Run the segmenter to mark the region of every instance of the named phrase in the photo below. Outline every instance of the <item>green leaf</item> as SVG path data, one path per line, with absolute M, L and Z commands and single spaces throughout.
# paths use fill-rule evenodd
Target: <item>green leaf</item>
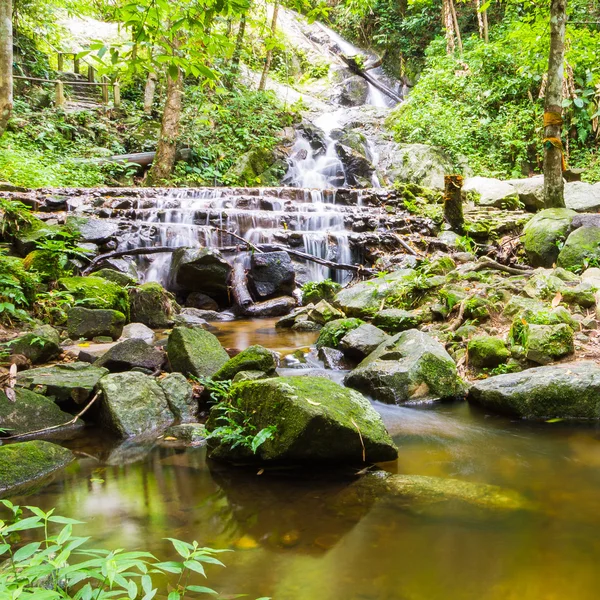
M 202 586 L 190 585 L 191 586 L 187 586 L 186 590 L 187 590 L 199 593 L 203 593 L 207 594 L 218 595 L 218 592 L 210 588 Z
M 180 600 L 181 596 L 179 592 L 175 591 L 171 591 L 168 596 L 168 600 Z
M 65 524 L 65 525 L 69 524 L 73 525 L 80 524 L 84 524 L 84 522 L 82 521 L 77 520 L 60 516 L 51 516 L 48 520 L 51 522 L 61 524 Z
M 192 546 L 180 540 L 172 538 L 165 538 L 172 543 L 175 549 L 179 555 L 186 559 L 190 556 L 191 552 Z
M 29 517 L 16 522 L 5 529 L 3 533 L 5 534 L 20 531 L 41 527 L 43 525 L 40 518 L 36 516 L 32 517 Z
M 14 561 L 17 562 L 24 560 L 32 556 L 38 550 L 41 545 L 41 542 L 33 542 L 26 545 L 21 548 L 14 553 L 13 558 Z
M 191 570 L 196 572 L 206 577 L 206 576 L 204 568 L 201 563 L 198 562 L 193 560 L 188 560 L 184 562 L 184 566 Z
M 574 105 L 579 108 L 583 108 L 584 104 L 584 102 L 582 98 L 577 97 L 573 99 L 573 101 Z
M 152 566 L 155 568 L 172 573 L 179 574 L 183 571 L 183 563 L 171 561 L 156 563 Z
M 71 524 L 67 524 L 62 530 L 58 536 L 57 539 L 57 544 L 62 545 L 69 539 L 72 534 L 72 526 Z
M 131 579 L 128 583 L 128 595 L 130 599 L 130 600 L 134 600 L 137 598 L 138 592 L 138 588 L 136 583 L 132 580 Z
M 141 579 L 141 583 L 143 591 L 147 594 L 149 594 L 152 590 L 152 580 L 150 576 L 148 575 L 144 575 Z
M 178 67 L 174 64 L 170 64 L 168 68 L 168 73 L 171 79 L 176 81 L 178 79 L 179 75 L 179 71 Z

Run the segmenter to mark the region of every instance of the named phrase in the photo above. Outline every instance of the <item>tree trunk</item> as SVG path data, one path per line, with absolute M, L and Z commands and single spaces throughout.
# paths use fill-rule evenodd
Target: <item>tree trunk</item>
M 481 1 L 479 0 L 475 0 L 475 6 L 477 17 L 478 23 L 479 35 L 480 39 L 483 39 L 484 35 L 483 15 L 481 11 Z
M 446 175 L 444 178 L 445 187 L 444 196 L 444 217 L 450 226 L 451 230 L 457 233 L 464 233 L 464 222 L 462 202 L 462 195 L 463 177 L 460 175 Z
M 0 137 L 4 133 L 12 111 L 13 101 L 13 79 L 12 75 L 13 57 L 12 11 L 12 0 L 0 0 Z
M 489 33 L 488 24 L 487 9 L 483 11 L 482 15 L 483 19 L 484 35 L 484 39 L 485 43 L 489 43 Z
M 157 81 L 157 77 L 155 73 L 150 72 L 148 75 L 145 87 L 144 96 L 144 102 L 143 109 L 145 114 L 151 114 L 153 105 Z
M 228 84 L 230 88 L 234 84 L 238 74 L 245 32 L 246 22 L 246 14 L 242 14 L 238 28 L 234 50 L 231 61 L 230 72 L 228 79 Z
M 462 53 L 463 49 L 462 40 L 459 27 L 456 10 L 453 0 L 449 0 L 450 9 L 451 9 L 453 23 L 456 36 L 460 53 Z
M 445 30 L 445 34 L 447 47 L 447 53 L 452 54 L 455 48 L 454 31 L 454 25 L 450 0 L 443 0 L 442 5 L 442 11 L 443 25 Z
M 561 137 L 562 121 L 562 95 L 564 71 L 566 16 L 566 0 L 551 0 L 550 17 L 550 48 L 547 84 L 545 93 L 544 134 L 544 192 L 546 208 L 564 207 L 563 154 Z
M 168 74 L 167 87 L 167 95 L 162 119 L 160 136 L 154 161 L 148 175 L 148 183 L 153 186 L 169 178 L 172 172 L 176 157 L 176 146 L 179 130 L 182 107 L 183 83 L 183 74 L 179 68 L 176 80 Z
M 267 52 L 265 63 L 262 74 L 258 90 L 261 91 L 265 90 L 266 86 L 268 73 L 270 68 L 273 52 L 271 47 Z M 279 8 L 279 4 L 278 0 L 276 0 L 273 9 L 273 13 L 271 27 L 271 37 L 275 36 Z

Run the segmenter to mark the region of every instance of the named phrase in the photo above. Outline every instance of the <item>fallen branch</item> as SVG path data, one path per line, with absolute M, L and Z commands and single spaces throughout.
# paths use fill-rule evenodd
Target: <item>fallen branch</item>
M 471 295 L 462 300 L 459 306 L 459 311 L 457 317 L 450 323 L 448 327 L 448 331 L 454 332 L 461 326 L 464 321 L 464 314 L 467 302 L 475 296 Z
M 254 303 L 252 298 L 247 287 L 246 273 L 242 260 L 235 259 L 231 277 L 231 290 L 235 302 L 243 311 Z
M 33 435 L 43 434 L 54 430 L 61 429 L 65 427 L 76 423 L 82 415 L 83 416 L 95 402 L 101 393 L 97 392 L 90 401 L 74 418 L 67 422 L 59 425 L 52 426 L 42 429 L 0 438 L 0 441 L 26 437 Z
M 516 268 L 503 265 L 488 257 L 483 257 L 479 259 L 478 263 L 468 270 L 469 272 L 480 271 L 480 270 L 489 269 L 497 270 L 512 275 L 522 275 L 529 276 L 533 274 L 533 269 L 526 267 Z
M 233 232 L 214 226 L 208 226 L 215 230 L 222 233 L 227 234 L 239 240 L 258 253 L 263 253 L 263 251 L 258 247 L 250 242 L 239 235 Z
M 419 253 L 415 250 L 407 243 L 401 238 L 399 234 L 395 233 L 393 235 L 395 236 L 401 246 L 411 254 L 411 255 L 416 256 L 424 256 L 420 253 Z

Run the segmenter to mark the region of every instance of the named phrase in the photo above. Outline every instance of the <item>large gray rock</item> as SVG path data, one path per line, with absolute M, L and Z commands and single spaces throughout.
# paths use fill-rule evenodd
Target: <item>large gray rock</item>
M 482 206 L 491 206 L 499 208 L 516 208 L 518 205 L 519 197 L 517 192 L 513 186 L 505 181 L 498 180 L 498 179 L 476 176 L 466 179 L 462 189 L 463 193 L 475 192 L 479 196 L 478 203 Z
M 348 145 L 338 142 L 335 146 L 336 153 L 343 165 L 346 178 L 346 185 L 354 187 L 372 187 L 372 176 L 375 170 L 374 166 L 365 154 L 364 149 L 362 152 Z
M 373 325 L 365 323 L 345 334 L 340 341 L 339 348 L 349 357 L 356 360 L 362 360 L 376 349 L 382 343 L 390 338 L 384 331 Z
M 538 325 L 534 324 L 528 324 L 527 328 L 526 351 L 526 358 L 538 364 L 544 365 L 574 353 L 574 348 L 573 329 L 564 323 L 550 325 L 542 324 Z
M 194 397 L 192 386 L 181 373 L 172 373 L 159 380 L 159 384 L 165 394 L 170 409 L 177 420 L 183 423 L 193 422 L 197 419 L 198 403 Z
M 269 375 L 273 375 L 278 364 L 277 356 L 271 351 L 259 345 L 254 345 L 247 348 L 232 358 L 219 369 L 212 377 L 216 380 L 232 380 L 237 373 L 244 371 L 259 371 Z
M 102 393 L 102 399 L 99 411 L 99 418 L 101 423 L 116 434 L 124 438 L 142 434 L 166 427 L 173 422 L 174 416 L 170 410 L 165 393 L 153 377 L 137 372 L 127 372 L 107 375 L 100 380 L 99 388 Z
M 173 295 L 168 292 L 157 282 L 149 282 L 129 290 L 129 296 L 131 311 L 131 321 L 142 323 L 152 328 L 165 328 L 169 327 L 173 324 L 175 316 L 179 313 L 180 309 L 179 305 L 175 301 Z
M 79 232 L 81 241 L 101 244 L 106 242 L 117 234 L 119 230 L 119 224 L 115 222 L 104 219 L 94 218 L 94 217 L 84 220 L 80 217 L 76 217 L 77 221 L 76 225 Z
M 543 175 L 519 179 L 511 179 L 506 182 L 514 188 L 518 195 L 520 201 L 527 210 L 537 211 L 545 208 L 544 183 Z
M 386 173 L 390 183 L 399 182 L 414 183 L 427 188 L 438 189 L 444 189 L 444 174 L 454 172 L 454 167 L 451 160 L 439 149 L 425 144 L 395 144 L 386 153 L 382 153 L 377 167 Z
M 228 296 L 227 288 L 231 269 L 230 265 L 222 257 L 218 250 L 205 248 L 182 248 L 173 253 L 169 278 L 173 286 L 181 290 L 201 292 L 222 303 L 226 303 Z
M 568 269 L 580 269 L 587 266 L 591 260 L 600 263 L 600 228 L 594 227 L 581 227 L 572 232 L 567 239 L 559 254 L 557 261 L 558 266 Z
M 140 339 L 150 344 L 154 342 L 155 338 L 155 334 L 153 330 L 147 326 L 142 323 L 130 323 L 124 327 L 122 332 L 121 339 Z
M 248 276 L 250 286 L 253 293 L 260 300 L 270 298 L 276 296 L 291 295 L 295 287 L 295 272 L 292 262 L 288 253 L 283 251 L 278 252 L 258 253 L 252 254 L 251 261 L 251 267 Z
M 161 350 L 150 345 L 143 340 L 134 338 L 121 341 L 112 347 L 93 363 L 95 367 L 104 367 L 113 372 L 119 372 L 128 371 L 134 368 L 141 368 L 153 372 L 161 369 L 166 359 L 165 353 Z
M 9 347 L 11 354 L 18 354 L 26 356 L 33 364 L 39 364 L 51 361 L 59 356 L 61 352 L 59 334 L 54 328 L 49 325 L 43 325 L 37 327 L 33 330 L 21 336 L 11 343 Z
M 557 262 L 559 251 L 559 244 L 566 240 L 571 223 L 577 213 L 572 210 L 564 208 L 551 208 L 539 212 L 526 224 L 523 230 L 523 243 L 529 261 L 533 267 L 550 267 Z
M 0 497 L 4 497 L 32 491 L 41 485 L 48 476 L 72 462 L 75 458 L 70 450 L 49 442 L 39 440 L 35 440 L 0 446 Z
M 192 375 L 196 377 L 211 377 L 229 360 L 229 356 L 215 336 L 209 332 L 199 328 L 175 327 L 169 336 L 166 349 L 169 361 L 173 370 L 182 373 L 187 376 Z
M 342 81 L 337 87 L 337 101 L 343 106 L 361 106 L 365 104 L 369 93 L 369 87 L 367 82 L 363 77 L 356 75 L 352 75 L 342 80 Z
M 397 450 L 379 415 L 361 394 L 343 387 L 328 379 L 319 377 L 300 376 L 276 378 L 245 382 L 234 385 L 231 391 L 232 402 L 242 411 L 256 432 L 271 426 L 275 426 L 275 434 L 258 447 L 256 454 L 241 445 L 234 448 L 216 438 L 209 439 L 210 457 L 228 460 L 257 460 L 261 462 L 322 463 L 344 463 L 355 464 L 393 460 L 397 457 Z M 220 425 L 221 410 L 216 407 L 212 410 L 206 427 L 211 432 Z
M 457 397 L 463 394 L 463 385 L 457 373 L 456 365 L 450 356 L 439 342 L 425 333 L 417 330 L 408 330 L 392 337 L 383 343 L 360 363 L 357 368 L 346 376 L 344 383 L 376 399 L 390 404 L 395 403 L 417 402 Z
M 7 431 L 9 435 L 19 435 L 51 427 L 55 427 L 66 424 L 72 419 L 71 415 L 63 411 L 50 399 L 26 389 L 19 388 L 15 389 L 16 398 L 14 402 L 8 399 L 4 392 L 0 390 L 0 427 Z M 83 426 L 83 421 L 78 421 L 74 424 L 68 425 L 65 429 L 78 429 Z
M 72 307 L 67 314 L 67 324 L 68 334 L 70 338 L 76 340 L 81 338 L 90 339 L 101 336 L 106 336 L 110 337 L 114 340 L 121 336 L 126 320 L 125 315 L 119 311 L 108 309 L 89 309 L 81 307 Z
M 600 367 L 593 361 L 581 361 L 534 368 L 519 373 L 500 375 L 475 382 L 469 391 L 468 400 L 492 411 L 527 418 L 549 419 L 550 418 L 599 420 L 600 416 Z
M 20 372 L 17 377 L 17 385 L 29 389 L 41 389 L 45 395 L 52 396 L 59 402 L 71 399 L 78 403 L 83 403 L 89 398 L 101 378 L 108 373 L 107 369 L 94 366 L 84 362 L 77 362 L 54 365 L 50 367 L 43 367 Z
M 566 182 L 564 188 L 564 200 L 567 208 L 580 212 L 600 212 L 600 183 L 592 184 L 580 182 Z
M 245 308 L 245 313 L 247 316 L 258 317 L 270 317 L 287 315 L 294 307 L 295 309 L 297 303 L 294 297 L 290 296 L 282 296 L 280 297 L 271 299 L 260 302 L 257 302 Z

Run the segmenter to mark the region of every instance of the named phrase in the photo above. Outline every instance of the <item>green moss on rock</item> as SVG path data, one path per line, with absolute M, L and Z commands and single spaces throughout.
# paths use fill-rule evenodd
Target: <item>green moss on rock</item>
M 507 361 L 511 355 L 505 343 L 501 338 L 489 336 L 479 336 L 469 341 L 468 346 L 468 357 L 470 365 L 477 368 L 493 368 Z
M 531 265 L 535 267 L 551 267 L 557 260 L 559 253 L 559 243 L 566 239 L 568 230 L 576 212 L 565 208 L 553 208 L 539 211 L 526 225 L 523 231 L 524 235 L 523 240 L 524 247 Z
M 238 354 L 226 363 L 213 375 L 213 379 L 218 380 L 232 380 L 237 373 L 244 371 L 259 371 L 271 375 L 274 373 L 277 366 L 277 362 L 273 352 L 259 345 L 253 345 Z
M 365 322 L 360 319 L 356 318 L 348 318 L 331 321 L 322 328 L 316 343 L 316 348 L 326 347 L 337 348 L 342 338 L 350 331 L 357 328 Z
M 91 309 L 80 307 L 72 307 L 67 314 L 67 324 L 68 334 L 71 339 L 76 340 L 81 338 L 90 339 L 101 336 L 107 336 L 114 340 L 118 339 L 121 335 L 126 321 L 125 315 L 119 311 L 108 309 Z
M 159 283 L 154 282 L 150 282 L 129 290 L 129 297 L 131 305 L 131 317 L 132 321 L 142 323 L 152 328 L 166 328 L 173 324 L 175 315 L 179 312 L 180 308 L 176 302 L 173 295 L 165 290 Z
M 228 362 L 229 356 L 215 336 L 209 332 L 199 328 L 188 328 L 179 326 L 174 328 L 169 336 L 166 349 L 170 364 L 173 370 L 180 372 L 187 376 L 192 375 L 196 377 L 211 377 Z
M 69 292 L 82 304 L 87 308 L 102 309 L 110 309 L 118 311 L 124 314 L 127 320 L 129 320 L 130 312 L 129 297 L 126 290 L 119 285 L 115 283 L 99 277 L 90 276 L 88 277 L 64 277 L 58 280 L 58 284 L 60 288 Z
M 588 266 L 596 266 L 590 263 L 600 263 L 600 227 L 588 227 L 578 228 L 570 234 L 565 243 L 558 256 L 557 263 L 559 266 L 569 270 L 582 270 Z

